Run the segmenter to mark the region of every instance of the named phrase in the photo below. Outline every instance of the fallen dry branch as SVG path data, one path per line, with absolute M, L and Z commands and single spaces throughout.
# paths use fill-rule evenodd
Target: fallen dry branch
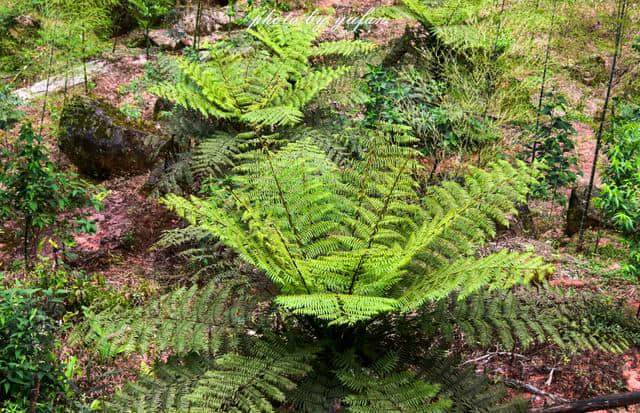
M 546 397 L 558 403 L 566 403 L 570 401 L 554 394 L 549 393 L 534 386 L 523 382 L 511 379 L 504 379 L 503 381 L 506 386 L 518 389 L 521 389 L 529 393 L 535 394 L 541 396 Z
M 640 392 L 627 392 L 588 399 L 575 401 L 565 402 L 549 407 L 529 409 L 529 413 L 577 413 L 588 412 L 605 409 L 610 409 L 629 406 L 640 403 Z
M 472 359 L 465 361 L 460 365 L 464 365 L 478 362 L 483 361 L 487 361 L 496 356 L 509 356 L 515 358 L 517 357 L 526 359 L 527 357 L 521 354 L 509 352 L 491 352 L 482 356 Z

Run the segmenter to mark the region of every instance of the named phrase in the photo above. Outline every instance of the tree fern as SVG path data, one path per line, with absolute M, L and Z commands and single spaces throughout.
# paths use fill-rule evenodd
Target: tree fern
M 258 43 L 247 52 L 232 51 L 226 42 L 219 42 L 214 45 L 204 45 L 209 54 L 205 61 L 179 60 L 178 64 L 182 79 L 176 84 L 162 84 L 153 88 L 153 92 L 183 107 L 199 111 L 203 116 L 237 121 L 258 128 L 266 126 L 289 126 L 299 123 L 303 117 L 302 109 L 319 92 L 346 73 L 347 67 L 333 67 L 313 68 L 309 60 L 315 56 L 338 55 L 347 56 L 371 51 L 375 46 L 371 43 L 360 41 L 325 42 L 314 45 L 323 28 L 307 25 L 289 26 L 291 25 L 259 25 L 247 31 Z
M 242 164 L 231 187 L 218 193 L 212 201 L 167 196 L 165 203 L 192 223 L 208 230 L 245 260 L 263 271 L 283 292 L 275 302 L 297 314 L 314 315 L 333 324 L 351 324 L 394 310 L 411 311 L 427 300 L 439 299 L 460 288 L 462 294 L 469 294 L 486 285 L 508 287 L 531 279 L 547 269 L 541 261 L 526 254 L 504 252 L 478 259 L 473 257 L 474 247 L 483 243 L 494 233 L 494 221 L 506 223 L 506 214 L 515 212 L 514 203 L 524 199 L 531 178 L 523 165 L 495 164 L 490 172 L 476 171 L 467 179 L 465 186 L 450 182 L 434 189 L 420 206 L 415 189 L 416 185 L 409 172 L 410 154 L 400 146 L 383 144 L 372 145 L 369 158 L 359 162 L 351 170 L 341 171 L 307 140 L 290 144 L 277 153 L 254 153 L 257 162 Z
M 110 325 L 111 340 L 130 349 L 171 355 L 169 362 L 156 361 L 152 374 L 125 388 L 109 407 L 112 411 L 197 412 L 231 412 L 320 411 L 339 407 L 350 411 L 455 412 L 521 411 L 524 401 L 508 401 L 502 388 L 493 386 L 447 355 L 453 339 L 464 339 L 471 347 L 497 344 L 508 349 L 550 342 L 571 350 L 592 347 L 618 351 L 640 339 L 638 322 L 607 302 L 550 292 L 528 297 L 525 289 L 503 290 L 545 274 L 550 268 L 529 254 L 503 251 L 483 256 L 476 250 L 495 234 L 495 222 L 506 223 L 515 203 L 524 199 L 533 173 L 523 164 L 496 163 L 486 171 L 471 168 L 466 179 L 429 188 L 423 197 L 411 172 L 420 167 L 401 128 L 387 134 L 374 134 L 363 146 L 361 157 L 340 168 L 309 139 L 293 141 L 274 154 L 266 146 L 239 154 L 243 161 L 218 187 L 210 186 L 208 199 L 167 196 L 164 202 L 193 225 L 186 230 L 171 233 L 172 244 L 195 238 L 217 240 L 252 268 L 250 282 L 232 272 L 217 277 L 203 286 L 182 287 L 125 314 L 113 309 L 97 316 L 102 325 Z M 274 286 L 257 284 L 267 278 Z

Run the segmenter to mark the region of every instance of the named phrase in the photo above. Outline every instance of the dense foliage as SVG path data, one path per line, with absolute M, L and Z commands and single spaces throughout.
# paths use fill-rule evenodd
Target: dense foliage
M 623 105 L 614 122 L 608 142 L 607 156 L 608 162 L 600 197 L 597 202 L 604 212 L 625 235 L 630 251 L 628 264 L 623 268 L 623 272 L 637 277 L 640 272 L 640 240 L 639 236 L 640 218 L 640 111 L 637 106 L 629 105 Z
M 605 358 L 612 376 L 627 359 L 624 352 L 640 344 L 640 323 L 629 305 L 633 277 L 613 281 L 598 276 L 624 259 L 623 274 L 640 274 L 640 109 L 631 103 L 639 91 L 634 46 L 619 57 L 628 0 L 617 0 L 617 16 L 607 16 L 611 3 L 591 2 L 452 0 L 398 0 L 368 11 L 361 21 L 343 18 L 358 8 L 351 2 L 309 11 L 310 4 L 295 1 L 225 2 L 220 8 L 204 1 L 142 0 L 6 0 L 0 7 L 0 273 L 0 413 L 62 412 L 523 412 L 545 399 L 558 400 L 551 386 L 585 374 L 570 368 L 573 357 Z M 101 193 L 67 168 L 63 109 L 77 92 L 108 102 L 125 114 L 109 125 L 113 111 L 98 114 L 105 142 L 92 156 L 139 151 L 151 173 L 108 177 Z M 585 208 L 582 229 L 597 226 L 596 255 L 573 255 L 574 240 L 557 235 L 564 210 L 540 214 L 550 199 L 564 204 L 564 193 L 577 184 L 586 138 L 576 134 L 594 125 L 589 109 L 600 124 L 593 163 L 603 182 L 597 203 L 611 229 Z M 516 377 L 540 381 L 538 359 L 549 376 L 542 392 L 524 383 L 517 385 L 543 398 L 527 400 L 504 390 Z M 610 69 L 607 97 L 618 96 L 614 113 L 598 109 L 588 101 L 598 97 Z M 46 92 L 22 103 L 12 92 L 45 77 Z M 108 73 L 92 83 L 88 62 L 99 55 Z M 608 50 L 615 36 L 615 59 L 583 58 L 584 50 Z M 588 391 L 618 390 L 617 379 L 590 381 Z M 122 141 L 123 128 L 134 129 L 142 144 Z M 105 196 L 109 210 L 87 219 Z M 93 124 L 84 125 L 85 139 L 99 139 Z M 76 67 L 83 69 L 84 91 L 68 85 L 81 83 Z M 610 292 L 629 287 L 623 301 Z M 566 222 L 577 214 L 573 196 Z M 606 160 L 597 158 L 603 135 Z M 93 237 L 77 237 L 81 231 L 98 233 Z M 37 116 L 39 133 L 28 122 Z M 488 362 L 502 356 L 499 369 Z M 155 146 L 146 154 L 147 135 Z M 620 249 L 616 232 L 626 240 Z
M 0 289 L 0 410 L 10 412 L 24 411 L 41 412 L 52 412 L 62 405 L 68 389 L 62 366 L 54 352 L 54 340 L 53 333 L 56 328 L 55 321 L 43 310 L 42 305 L 53 306 L 58 298 L 52 290 L 22 289 Z
M 19 137 L 11 148 L 2 149 L 3 162 L 0 166 L 0 217 L 4 220 L 11 219 L 18 228 L 22 239 L 25 265 L 28 269 L 35 245 L 40 241 L 43 231 L 50 230 L 49 236 L 55 237 L 64 242 L 72 227 L 91 230 L 91 226 L 74 225 L 70 218 L 66 222 L 57 220 L 59 214 L 92 205 L 99 206 L 94 202 L 87 184 L 80 180 L 73 174 L 57 171 L 47 154 L 41 136 L 34 133 L 30 124 L 26 123 L 22 126 Z

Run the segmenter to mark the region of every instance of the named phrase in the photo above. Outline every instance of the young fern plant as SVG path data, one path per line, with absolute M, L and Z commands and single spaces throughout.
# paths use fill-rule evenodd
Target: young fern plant
M 150 90 L 178 106 L 174 120 L 178 123 L 184 122 L 184 111 L 192 118 L 200 118 L 197 123 L 215 125 L 215 132 L 202 137 L 188 136 L 188 143 L 194 140 L 199 143 L 195 150 L 187 149 L 188 168 L 183 161 L 173 171 L 168 170 L 160 184 L 170 189 L 155 192 L 179 191 L 171 180 L 187 171 L 202 181 L 223 176 L 237 163 L 236 155 L 262 145 L 268 140 L 273 149 L 282 139 L 273 133 L 301 123 L 305 106 L 332 83 L 350 71 L 348 66 L 320 66 L 316 64 L 327 58 L 348 57 L 373 50 L 377 45 L 363 41 L 347 41 L 321 42 L 317 39 L 324 28 L 310 25 L 282 25 L 254 26 L 243 36 L 212 44 L 205 44 L 199 47 L 205 51 L 199 59 L 178 59 L 179 79 L 161 83 Z M 186 130 L 190 135 L 194 128 L 191 122 Z M 239 41 L 244 47 L 236 47 Z
M 300 122 L 304 115 L 302 111 L 305 105 L 332 82 L 345 74 L 349 69 L 345 66 L 314 68 L 311 59 L 327 56 L 349 56 L 374 50 L 375 44 L 362 41 L 317 42 L 323 28 L 309 25 L 283 25 L 257 25 L 246 31 L 258 43 L 245 51 L 230 48 L 227 42 L 203 45 L 210 55 L 203 61 L 195 61 L 183 58 L 178 61 L 181 77 L 177 84 L 161 84 L 151 90 L 156 94 L 187 109 L 196 110 L 206 117 L 235 122 L 257 129 L 264 127 L 291 126 Z
M 434 37 L 435 41 L 441 45 L 460 52 L 470 49 L 490 49 L 493 45 L 483 25 L 485 17 L 481 17 L 485 11 L 492 8 L 492 1 L 484 0 L 475 0 L 471 1 L 453 0 L 444 1 L 434 5 L 423 0 L 402 0 L 399 5 L 381 7 L 376 10 L 375 14 L 395 18 L 409 18 L 418 21 L 424 30 Z

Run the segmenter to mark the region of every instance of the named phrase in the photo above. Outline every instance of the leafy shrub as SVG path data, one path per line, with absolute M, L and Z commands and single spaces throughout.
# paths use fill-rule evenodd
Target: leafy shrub
M 18 98 L 11 94 L 11 90 L 9 85 L 0 85 L 0 130 L 10 130 L 23 116 L 25 113 L 17 109 L 21 102 Z
M 52 266 L 49 260 L 41 259 L 33 270 L 31 284 L 37 289 L 59 291 L 59 304 L 48 312 L 55 317 L 68 319 L 79 315 L 84 307 L 90 306 L 94 309 L 105 309 L 128 304 L 123 296 L 108 286 L 104 277 L 97 274 L 89 274 L 83 271 Z
M 629 275 L 636 276 L 640 275 L 640 148 L 640 107 L 624 104 L 613 123 L 612 131 L 606 143 L 608 163 L 604 173 L 600 197 L 596 199 L 596 203 L 623 233 L 630 249 L 629 262 L 623 267 L 623 271 Z
M 369 70 L 364 76 L 366 83 L 366 92 L 368 96 L 366 104 L 365 119 L 365 124 L 372 128 L 377 122 L 382 121 L 396 124 L 401 123 L 402 119 L 399 110 L 399 103 L 409 94 L 409 89 L 401 83 L 394 72 L 381 66 L 373 66 L 369 65 Z
M 62 367 L 53 352 L 55 341 L 52 333 L 59 327 L 41 308 L 44 302 L 50 305 L 58 300 L 57 295 L 50 290 L 28 289 L 0 289 L 0 407 L 17 408 L 24 411 L 51 412 L 60 410 L 68 393 L 68 389 Z
M 576 133 L 575 129 L 566 119 L 566 101 L 563 96 L 552 93 L 547 93 L 545 102 L 542 107 L 540 115 L 542 119 L 537 129 L 532 130 L 533 139 L 535 143 L 535 154 L 533 154 L 533 148 L 526 150 L 523 155 L 528 159 L 535 158 L 543 163 L 542 180 L 533 189 L 533 195 L 545 199 L 551 198 L 555 201 L 562 203 L 566 202 L 565 196 L 557 194 L 558 189 L 567 187 L 576 181 L 578 175 L 571 169 L 577 166 L 577 157 L 575 153 L 575 145 L 573 138 Z
M 44 230 L 52 230 L 52 235 L 66 241 L 70 231 L 73 219 L 57 219 L 59 214 L 87 206 L 99 207 L 99 203 L 92 198 L 87 184 L 79 179 L 73 174 L 57 171 L 48 157 L 41 137 L 33 132 L 31 125 L 27 123 L 22 126 L 19 137 L 11 149 L 3 149 L 0 167 L 0 218 L 7 219 L 11 217 L 19 226 L 23 243 L 23 254 L 27 270 L 30 266 L 30 257 Z

